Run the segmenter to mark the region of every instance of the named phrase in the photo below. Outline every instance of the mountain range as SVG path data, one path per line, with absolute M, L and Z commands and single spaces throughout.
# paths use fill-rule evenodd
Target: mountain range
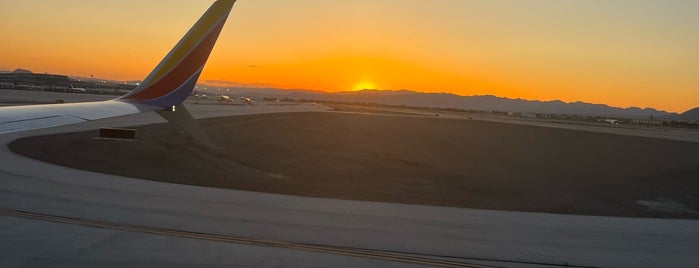
M 699 106 L 680 114 L 649 108 L 630 107 L 624 108 L 606 105 L 581 102 L 564 102 L 559 100 L 545 101 L 505 98 L 491 95 L 464 96 L 448 93 L 425 93 L 406 90 L 382 90 L 368 89 L 357 91 L 334 92 L 330 93 L 316 90 L 298 89 L 284 89 L 276 88 L 272 85 L 233 83 L 229 81 L 222 81 L 208 80 L 207 82 L 227 86 L 227 91 L 223 92 L 220 87 L 203 84 L 198 86 L 210 89 L 203 91 L 213 94 L 225 93 L 255 98 L 283 98 L 325 101 L 353 102 L 411 106 L 416 107 L 451 108 L 469 110 L 527 113 L 561 114 L 639 119 L 645 119 L 652 118 L 664 120 L 678 120 L 699 122 Z M 90 77 L 72 77 L 73 79 L 87 81 L 107 81 L 117 83 L 115 81 Z M 2 68 L 0 73 L 22 72 L 31 73 L 31 71 L 19 69 L 12 71 Z M 129 81 L 128 84 L 136 84 L 140 81 Z M 121 84 L 125 82 L 117 82 Z
M 406 90 L 366 90 L 330 93 L 319 91 L 296 89 L 256 88 L 232 88 L 228 93 L 257 98 L 284 98 L 326 101 L 334 101 L 368 103 L 422 107 L 451 108 L 470 110 L 529 113 L 562 114 L 640 119 L 647 119 L 652 117 L 657 119 L 699 121 L 699 107 L 680 114 L 649 108 L 630 107 L 626 108 L 614 107 L 604 104 L 597 104 L 581 102 L 545 101 L 514 99 L 489 95 L 467 96 L 462 96 L 449 93 L 424 93 Z

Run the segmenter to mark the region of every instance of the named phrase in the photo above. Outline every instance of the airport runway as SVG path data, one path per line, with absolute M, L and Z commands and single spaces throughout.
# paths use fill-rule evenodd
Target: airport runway
M 405 262 L 293 247 L 283 247 L 276 243 L 392 254 L 406 254 L 417 259 L 430 259 L 450 262 L 484 264 L 502 267 L 550 267 L 554 265 L 601 267 L 699 267 L 699 221 L 581 216 L 480 210 L 298 197 L 162 183 L 75 170 L 32 160 L 13 154 L 3 145 L 0 149 L 0 208 L 4 211 L 0 217 L 0 266 L 93 266 L 97 267 L 133 265 L 147 267 L 197 266 L 228 267 L 331 266 L 376 267 L 416 265 Z M 254 106 L 189 105 L 197 118 L 242 114 L 323 110 L 320 106 L 305 104 L 297 106 L 258 105 Z M 142 114 L 38 131 L 0 136 L 0 143 L 6 144 L 22 136 L 92 129 L 101 126 L 123 126 L 163 122 L 155 114 Z M 169 231 L 219 236 L 220 241 L 162 233 Z M 273 243 L 266 246 L 225 240 L 246 239 Z M 56 215 L 67 220 L 61 223 L 47 219 Z M 31 212 L 25 216 L 17 215 L 18 211 Z M 156 230 L 148 233 L 137 229 Z

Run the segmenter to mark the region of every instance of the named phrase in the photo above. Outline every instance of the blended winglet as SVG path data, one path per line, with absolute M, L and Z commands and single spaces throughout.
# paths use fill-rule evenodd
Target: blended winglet
M 128 94 L 116 99 L 119 101 L 134 102 L 162 107 L 170 107 L 182 103 L 192 92 L 213 48 L 216 41 L 236 0 L 217 0 L 199 20 L 156 67 L 139 86 Z
M 140 113 L 155 110 L 168 120 L 180 127 L 201 144 L 214 149 L 219 149 L 205 134 L 182 104 L 192 91 L 236 0 L 217 0 L 147 77 L 141 85 L 126 95 L 109 101 L 64 104 L 0 107 L 0 134 L 65 125 L 94 120 Z

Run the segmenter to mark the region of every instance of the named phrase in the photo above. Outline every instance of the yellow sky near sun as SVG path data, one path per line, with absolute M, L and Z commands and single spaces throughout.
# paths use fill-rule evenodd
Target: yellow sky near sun
M 620 106 L 652 107 L 677 112 L 699 106 L 699 16 L 694 16 L 699 7 L 698 1 L 596 0 L 574 1 L 388 0 L 323 1 L 319 0 L 239 0 L 200 80 L 273 85 L 288 88 L 303 88 L 330 91 L 355 90 L 365 87 L 384 89 L 406 89 L 427 92 L 447 92 L 463 95 L 491 94 L 505 97 L 546 100 L 582 101 Z M 4 39 L 0 44 L 0 69 L 26 68 L 35 71 L 85 76 L 89 75 L 118 80 L 141 80 L 213 1 L 65 0 L 0 0 L 0 4 L 6 12 L 0 19 Z

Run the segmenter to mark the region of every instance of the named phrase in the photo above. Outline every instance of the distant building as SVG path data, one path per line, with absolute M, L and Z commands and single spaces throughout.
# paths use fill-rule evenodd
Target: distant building
M 52 90 L 58 87 L 70 86 L 70 80 L 67 76 L 47 74 L 34 74 L 27 70 L 18 69 L 10 73 L 0 73 L 0 81 L 5 85 L 12 84 L 14 89 L 35 90 Z
M 14 89 L 14 82 L 10 81 L 0 81 L 0 89 Z
M 97 94 L 103 94 L 122 95 L 129 92 L 135 88 L 135 85 L 102 82 L 74 80 L 69 77 L 64 75 L 46 74 L 35 74 L 28 70 L 18 69 L 10 73 L 0 73 L 0 89 L 34 90 L 64 92 L 88 93 Z

